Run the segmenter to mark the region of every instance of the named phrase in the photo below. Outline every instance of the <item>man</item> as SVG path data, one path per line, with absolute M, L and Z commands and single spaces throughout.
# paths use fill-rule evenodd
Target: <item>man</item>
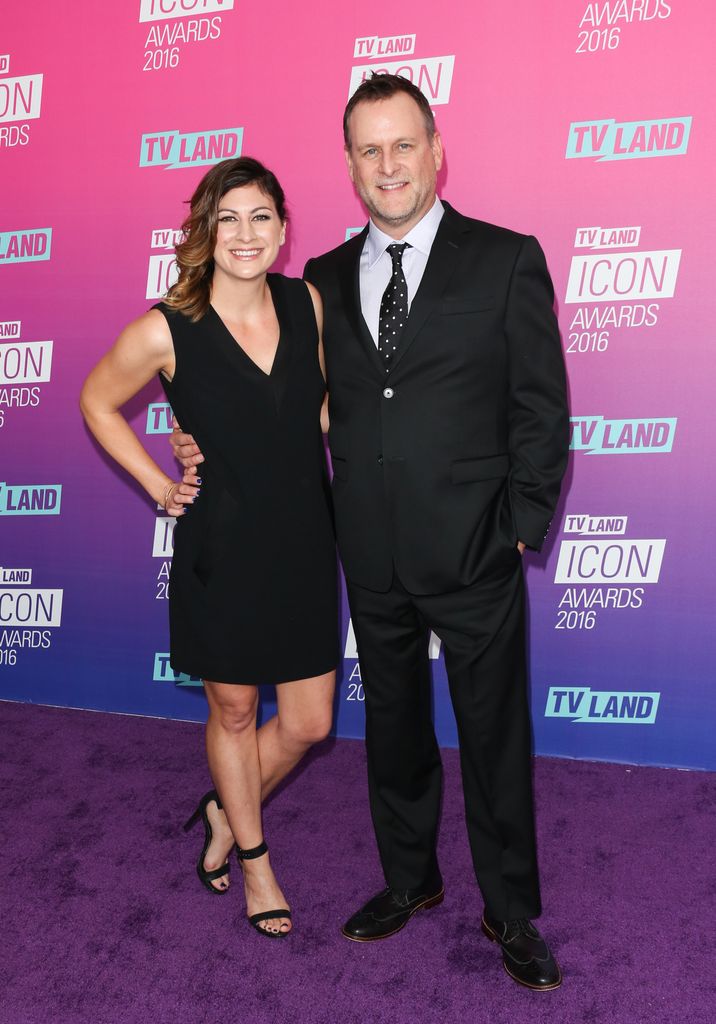
M 444 155 L 428 101 L 409 80 L 380 74 L 362 83 L 349 102 L 343 119 L 348 172 L 371 217 L 366 230 L 333 251 L 308 262 L 304 276 L 319 289 L 323 302 L 336 527 L 366 697 L 366 732 L 371 810 L 387 887 L 347 921 L 343 934 L 359 942 L 385 938 L 402 928 L 416 911 L 434 906 L 444 898 L 436 850 L 442 767 L 431 718 L 428 641 L 431 628 L 441 638 L 458 729 L 468 832 L 476 875 L 485 903 L 481 930 L 502 947 L 504 967 L 515 980 L 533 989 L 555 989 L 561 982 L 560 970 L 531 920 L 541 911 L 535 849 L 531 783 L 530 728 L 526 685 L 524 597 L 521 555 L 525 545 L 539 550 L 549 527 L 567 458 L 568 428 L 563 359 L 553 307 L 552 287 L 539 244 L 532 238 L 464 217 L 436 198 L 436 179 Z

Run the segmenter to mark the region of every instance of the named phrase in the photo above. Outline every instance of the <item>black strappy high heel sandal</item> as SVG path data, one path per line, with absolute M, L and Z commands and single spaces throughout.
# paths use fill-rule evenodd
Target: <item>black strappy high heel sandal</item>
M 214 800 L 219 810 L 223 808 L 216 790 L 211 790 L 204 795 L 195 811 L 184 826 L 184 831 L 188 832 L 200 818 L 204 822 L 205 840 L 197 865 L 197 874 L 203 885 L 212 893 L 218 895 L 225 895 L 229 888 L 219 889 L 211 883 L 217 879 L 229 874 L 230 866 L 228 858 L 224 865 L 216 869 L 206 870 L 204 866 L 204 859 L 213 837 L 212 829 L 207 814 L 207 805 Z
M 291 913 L 287 908 L 255 913 L 248 917 L 249 922 L 256 931 L 269 938 L 284 938 L 290 934 L 290 930 L 274 932 L 260 926 L 260 922 L 276 918 L 285 918 L 291 921 Z M 259 845 L 251 849 L 242 849 L 237 845 L 237 856 L 240 861 L 254 859 L 262 856 L 268 852 L 267 842 L 263 841 Z

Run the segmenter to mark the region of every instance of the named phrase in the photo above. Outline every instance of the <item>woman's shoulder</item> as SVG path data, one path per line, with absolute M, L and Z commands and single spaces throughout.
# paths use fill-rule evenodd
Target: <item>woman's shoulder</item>
M 153 313 L 160 313 L 166 321 L 173 322 L 173 321 L 180 322 L 189 320 L 185 313 L 163 299 L 156 303 L 147 311 L 147 315 Z
M 315 297 L 319 295 L 315 288 L 302 278 L 298 277 L 291 277 L 278 273 L 271 273 L 269 276 L 272 286 L 278 288 L 289 298 L 303 305 L 310 299 L 315 305 Z
M 269 272 L 268 277 L 271 284 L 282 288 L 287 291 L 299 293 L 306 290 L 306 283 L 302 278 L 298 277 L 289 276 L 276 272 Z
M 212 307 L 208 307 L 206 311 L 196 319 L 191 316 L 185 311 L 164 300 L 160 300 L 143 315 L 148 318 L 153 317 L 157 322 L 161 321 L 165 330 L 168 330 L 175 341 L 179 338 L 192 338 L 205 329 L 207 312 Z

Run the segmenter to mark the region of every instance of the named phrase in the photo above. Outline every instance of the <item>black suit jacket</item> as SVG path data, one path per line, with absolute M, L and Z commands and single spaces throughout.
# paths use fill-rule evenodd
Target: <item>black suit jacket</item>
M 395 569 L 404 586 L 414 594 L 442 593 L 471 585 L 491 574 L 500 561 L 516 557 L 517 538 L 538 550 L 543 543 L 556 504 L 568 451 L 568 418 L 563 357 L 553 304 L 553 290 L 541 249 L 534 238 L 462 216 L 444 202 L 445 210 L 391 368 L 387 373 L 360 311 L 359 262 L 367 230 L 325 255 L 309 261 L 304 276 L 320 290 L 324 306 L 324 342 L 328 380 L 333 489 L 339 550 L 347 579 L 376 592 L 389 589 Z

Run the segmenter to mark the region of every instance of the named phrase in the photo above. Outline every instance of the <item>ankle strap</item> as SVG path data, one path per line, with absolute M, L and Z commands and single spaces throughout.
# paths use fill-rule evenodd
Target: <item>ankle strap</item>
M 243 849 L 237 846 L 237 856 L 239 860 L 246 860 L 255 859 L 262 856 L 269 851 L 266 842 L 262 841 L 259 845 L 251 849 Z

